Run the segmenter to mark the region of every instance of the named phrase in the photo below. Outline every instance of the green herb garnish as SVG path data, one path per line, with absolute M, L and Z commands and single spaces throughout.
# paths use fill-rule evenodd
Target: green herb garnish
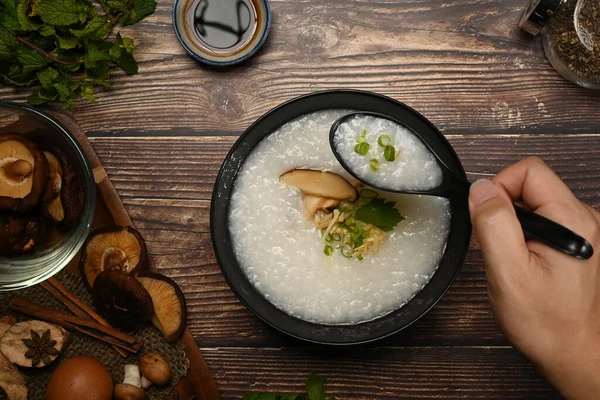
M 324 248 L 324 252 L 327 256 L 331 256 L 333 253 L 333 247 L 329 245 L 326 245 Z
M 389 135 L 385 134 L 379 136 L 378 141 L 379 146 L 384 147 L 391 145 L 392 145 L 393 141 L 391 137 Z
M 20 86 L 42 86 L 32 92 L 28 98 L 30 104 L 39 105 L 54 101 L 64 103 L 64 108 L 71 108 L 80 97 L 94 102 L 95 87 L 108 86 L 111 70 L 118 66 L 128 74 L 135 74 L 139 70 L 132 54 L 134 47 L 133 40 L 117 33 L 113 39 L 109 38 L 116 23 L 124 26 L 137 23 L 146 16 L 153 13 L 156 7 L 156 0 L 100 0 L 96 3 L 89 0 L 0 0 L 0 80 L 9 85 Z
M 369 163 L 370 169 L 376 172 L 377 171 L 380 169 L 380 165 L 378 160 L 374 158 L 373 158 L 369 160 Z
M 355 145 L 354 150 L 357 153 L 363 156 L 364 156 L 368 153 L 370 146 L 367 142 L 363 142 Z
M 392 162 L 395 161 L 396 157 L 396 151 L 394 147 L 394 146 L 389 145 L 385 147 L 384 152 L 384 157 L 388 162 Z
M 335 396 L 327 397 L 325 390 L 325 378 L 314 373 L 311 373 L 306 382 L 307 395 L 299 394 L 264 393 L 250 392 L 245 395 L 242 400 L 335 400 Z
M 367 204 L 357 209 L 354 213 L 355 218 L 362 221 L 376 226 L 385 232 L 392 231 L 398 223 L 405 219 L 395 207 L 395 202 L 391 201 L 387 201 L 384 199 L 379 197 L 374 199 Z

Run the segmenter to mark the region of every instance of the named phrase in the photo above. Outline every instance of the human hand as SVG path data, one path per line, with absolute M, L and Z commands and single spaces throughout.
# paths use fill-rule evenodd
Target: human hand
M 491 305 L 500 328 L 511 343 L 521 352 L 569 399 L 597 399 L 600 395 L 600 213 L 577 199 L 556 174 L 541 159 L 530 157 L 506 168 L 490 181 L 484 180 L 472 184 L 469 200 L 471 218 L 481 246 L 488 280 L 488 289 Z M 511 202 L 522 201 L 525 207 L 570 229 L 587 239 L 595 249 L 595 254 L 588 260 L 578 260 L 536 241 L 526 241 Z

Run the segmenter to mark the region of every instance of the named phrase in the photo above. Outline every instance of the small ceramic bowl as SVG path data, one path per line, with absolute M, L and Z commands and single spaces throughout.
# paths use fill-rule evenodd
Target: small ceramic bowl
M 253 56 L 262 46 L 265 42 L 269 33 L 271 24 L 271 13 L 268 0 L 176 0 L 173 9 L 173 24 L 177 38 L 188 53 L 196 60 L 209 65 L 219 67 L 226 67 L 241 63 Z
M 62 270 L 77 254 L 87 237 L 91 227 L 95 213 L 96 203 L 96 188 L 91 167 L 83 149 L 71 133 L 57 121 L 49 115 L 36 109 L 14 103 L 0 102 L 0 134 L 15 134 L 20 135 L 37 143 L 43 147 L 60 149 L 65 154 L 74 170 L 79 173 L 83 198 L 83 212 L 79 219 L 68 231 L 59 233 L 56 229 L 49 230 L 48 242 L 34 248 L 32 252 L 20 256 L 10 257 L 0 257 L 0 291 L 14 290 L 32 286 L 45 280 Z
M 278 308 L 257 290 L 249 280 L 243 270 L 233 248 L 229 228 L 230 204 L 237 177 L 244 163 L 258 144 L 285 123 L 316 111 L 335 109 L 375 112 L 394 118 L 410 129 L 419 133 L 431 148 L 455 174 L 466 177 L 462 164 L 450 144 L 431 122 L 408 106 L 387 97 L 369 92 L 337 90 L 315 93 L 297 98 L 281 105 L 265 114 L 244 132 L 234 145 L 223 163 L 214 188 L 211 206 L 211 227 L 212 241 L 217 260 L 227 281 L 242 303 L 270 326 L 292 337 L 315 343 L 334 345 L 349 345 L 369 342 L 389 336 L 409 326 L 428 312 L 442 297 L 452 284 L 461 267 L 470 243 L 471 227 L 467 201 L 451 200 L 451 218 L 450 231 L 442 260 L 430 281 L 405 305 L 383 316 L 370 321 L 352 325 L 327 325 L 309 322 L 292 316 Z

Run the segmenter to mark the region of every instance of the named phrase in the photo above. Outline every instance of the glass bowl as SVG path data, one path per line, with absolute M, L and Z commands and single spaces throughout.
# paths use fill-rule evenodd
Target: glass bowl
M 68 157 L 73 169 L 79 173 L 83 195 L 83 210 L 78 222 L 67 231 L 58 233 L 55 228 L 50 228 L 48 233 L 51 237 L 46 244 L 41 244 L 30 253 L 14 257 L 6 257 L 0 256 L 0 291 L 16 290 L 31 286 L 41 282 L 51 277 L 63 269 L 77 254 L 89 234 L 95 213 L 96 203 L 96 187 L 91 167 L 83 149 L 71 133 L 62 125 L 48 114 L 27 106 L 6 102 L 0 102 L 0 135 L 9 133 L 21 135 L 39 144 L 42 148 L 47 147 L 59 148 Z

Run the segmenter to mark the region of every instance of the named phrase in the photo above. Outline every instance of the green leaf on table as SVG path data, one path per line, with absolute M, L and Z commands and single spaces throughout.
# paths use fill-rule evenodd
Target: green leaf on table
M 9 60 L 13 59 L 16 52 L 20 45 L 19 41 L 14 37 L 12 33 L 7 30 L 7 29 L 0 25 L 0 59 Z
M 134 7 L 129 12 L 125 12 L 120 19 L 120 23 L 125 26 L 137 23 L 138 22 L 148 15 L 152 14 L 156 8 L 156 0 L 135 0 Z
M 305 396 L 298 394 L 287 394 L 273 393 L 269 393 L 249 392 L 244 396 L 242 400 L 305 400 Z
M 56 32 L 55 28 L 51 25 L 44 24 L 40 29 L 39 32 L 42 36 L 47 37 L 52 36 L 56 34 Z
M 359 220 L 376 226 L 386 232 L 392 231 L 401 221 L 405 219 L 395 207 L 395 202 L 391 201 L 387 201 L 384 199 L 379 197 L 373 199 L 367 204 L 357 209 L 354 213 L 354 217 Z
M 35 31 L 41 28 L 41 24 L 36 23 L 31 20 L 30 15 L 32 12 L 30 0 L 18 0 L 17 7 L 17 18 L 19 22 L 20 29 L 23 31 Z M 8 0 L 13 1 L 15 0 Z
M 4 27 L 11 32 L 18 32 L 21 28 L 19 21 L 17 7 L 17 0 L 6 0 L 6 2 L 0 10 L 0 26 Z
M 41 69 L 47 65 L 48 61 L 46 57 L 34 50 L 30 50 L 19 48 L 17 51 L 17 59 L 22 65 L 24 74 L 30 73 Z
M 324 389 L 325 382 L 325 378 L 316 374 L 313 371 L 308 378 L 306 383 L 306 387 L 308 395 L 309 400 L 325 400 L 325 387 Z
M 110 34 L 112 30 L 112 26 L 106 17 L 95 12 L 89 21 L 88 21 L 83 29 L 70 29 L 71 34 L 76 37 L 90 39 L 96 41 L 101 41 L 106 39 Z
M 52 87 L 53 83 L 59 78 L 59 73 L 53 68 L 49 67 L 37 72 L 36 76 L 40 83 L 44 88 L 48 88 Z
M 80 46 L 80 41 L 77 37 L 73 36 L 60 36 L 56 39 L 58 39 L 58 44 L 61 49 L 65 49 L 66 50 L 76 48 L 79 44 Z
M 121 68 L 128 74 L 135 74 L 138 72 L 138 68 L 137 63 L 133 57 L 131 53 L 133 50 L 133 41 L 130 39 L 125 37 L 121 37 L 120 33 L 117 33 L 116 41 L 114 46 L 109 50 L 109 54 L 112 60 Z
M 75 0 L 40 0 L 36 11 L 44 23 L 59 26 L 68 26 L 78 23 L 82 23 L 86 21 L 90 5 L 89 3 Z

